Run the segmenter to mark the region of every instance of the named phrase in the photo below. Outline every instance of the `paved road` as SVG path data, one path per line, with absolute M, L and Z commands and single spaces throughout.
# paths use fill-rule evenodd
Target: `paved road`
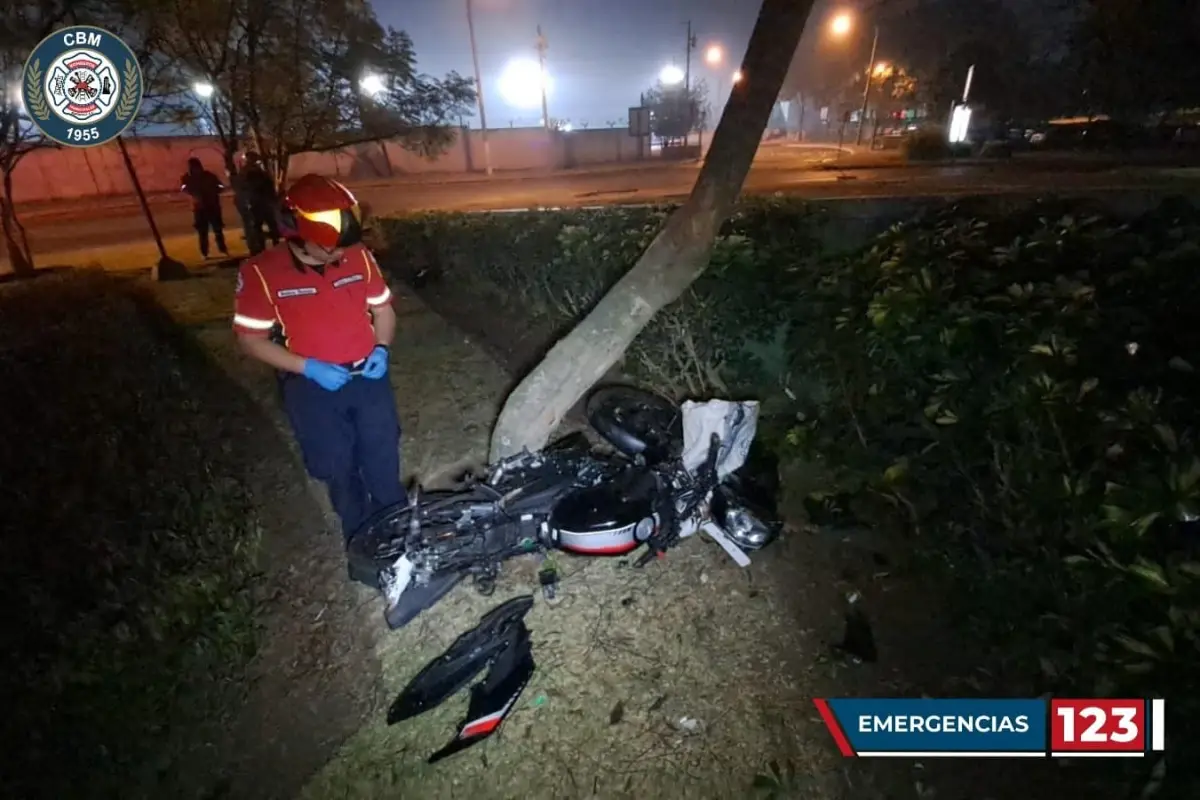
M 871 168 L 842 171 L 835 169 L 830 152 L 801 148 L 765 148 L 748 177 L 746 192 L 762 194 L 780 192 L 816 199 L 1036 191 L 1089 190 L 1155 186 L 1167 183 L 1200 188 L 1200 182 L 1147 170 L 1068 170 L 1010 163 L 987 166 L 950 166 Z M 442 182 L 364 184 L 354 187 L 361 201 L 377 214 L 425 210 L 497 210 L 540 207 L 641 203 L 681 199 L 690 191 L 697 169 L 693 164 L 622 171 L 599 171 Z M 86 205 L 70 204 L 27 210 L 22 217 L 36 255 L 150 240 L 147 225 L 137 206 L 124 202 L 103 202 Z M 176 197 L 161 197 L 151 200 L 156 221 L 164 236 L 186 235 L 190 231 L 191 215 L 186 204 Z M 237 216 L 229 204 L 226 211 L 227 224 L 236 222 Z

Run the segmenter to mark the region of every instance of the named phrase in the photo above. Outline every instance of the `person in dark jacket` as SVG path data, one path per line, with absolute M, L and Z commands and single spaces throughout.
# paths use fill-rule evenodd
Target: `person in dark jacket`
M 209 236 L 210 230 L 220 254 L 229 255 L 224 236 L 224 227 L 220 202 L 220 195 L 225 187 L 216 175 L 206 170 L 198 158 L 193 157 L 188 159 L 188 172 L 181 177 L 181 190 L 192 197 L 194 227 L 197 232 L 200 252 L 205 259 L 209 257 Z
M 264 229 L 273 246 L 281 242 L 277 218 L 279 200 L 274 180 L 267 171 L 261 157 L 256 152 L 247 152 L 245 158 L 241 176 L 245 205 L 249 215 L 248 228 L 251 238 L 246 242 L 253 256 L 265 250 Z

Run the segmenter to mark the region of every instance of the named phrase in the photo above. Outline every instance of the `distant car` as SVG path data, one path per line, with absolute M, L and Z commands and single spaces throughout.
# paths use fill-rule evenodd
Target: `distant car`
M 1124 149 L 1137 145 L 1146 137 L 1143 129 L 1110 119 L 1097 119 L 1048 125 L 1045 135 L 1038 144 L 1041 149 L 1084 150 L 1092 151 L 1114 149 Z
M 1172 142 L 1177 145 L 1184 146 L 1195 146 L 1200 145 L 1200 125 L 1194 124 L 1189 125 L 1181 125 L 1176 129 L 1172 138 Z

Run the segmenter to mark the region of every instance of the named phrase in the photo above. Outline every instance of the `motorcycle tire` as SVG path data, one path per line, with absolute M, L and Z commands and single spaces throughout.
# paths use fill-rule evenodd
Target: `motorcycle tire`
M 630 457 L 640 456 L 652 464 L 679 457 L 683 443 L 682 415 L 677 404 L 659 394 L 636 387 L 620 385 L 607 385 L 594 390 L 586 401 L 586 414 L 591 426 L 618 451 Z
M 377 576 L 380 571 L 392 567 L 399 555 L 391 552 L 389 545 L 395 541 L 394 530 L 406 530 L 411 518 L 412 506 L 400 508 L 387 508 L 368 519 L 350 539 L 347 544 L 348 569 L 353 579 L 367 583 L 366 576 L 373 575 Z M 461 490 L 436 490 L 422 492 L 419 499 L 422 514 L 437 513 L 438 507 L 466 497 Z

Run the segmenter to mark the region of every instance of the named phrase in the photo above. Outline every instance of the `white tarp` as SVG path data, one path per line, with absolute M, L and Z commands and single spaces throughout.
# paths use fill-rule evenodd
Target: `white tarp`
M 683 464 L 688 471 L 694 473 L 703 465 L 708 456 L 712 434 L 716 434 L 721 442 L 716 467 L 718 478 L 723 479 L 740 468 L 745 462 L 752 442 L 756 434 L 759 405 L 757 401 L 742 401 L 711 400 L 702 403 L 689 401 L 682 404 L 683 424 Z

